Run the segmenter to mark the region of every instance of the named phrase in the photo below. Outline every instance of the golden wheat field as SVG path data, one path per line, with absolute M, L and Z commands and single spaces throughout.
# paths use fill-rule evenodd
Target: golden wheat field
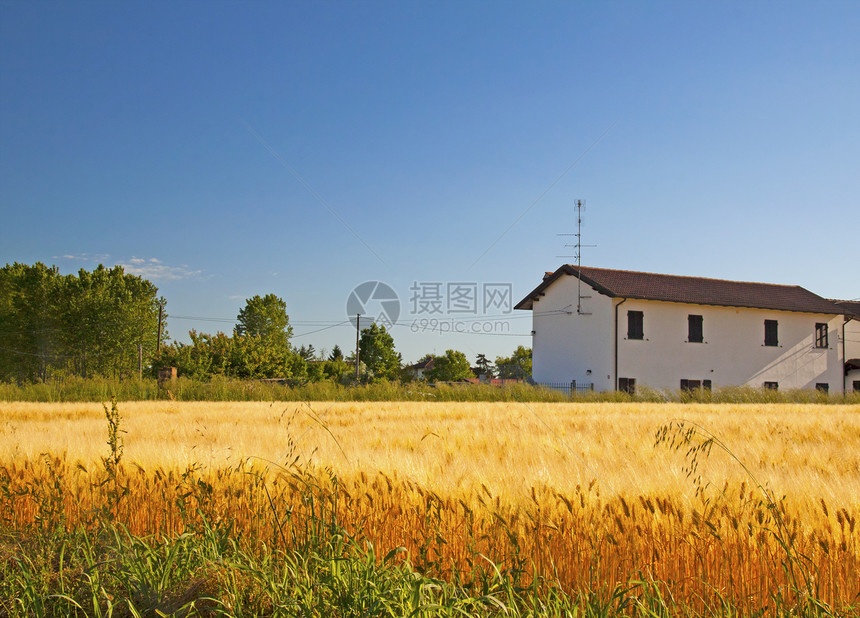
M 572 590 L 610 586 L 633 579 L 651 579 L 693 606 L 722 598 L 747 608 L 762 607 L 762 600 L 801 580 L 835 608 L 858 601 L 860 583 L 860 406 L 784 404 L 494 403 L 194 403 L 160 402 L 119 402 L 123 445 L 120 475 L 125 498 L 112 502 L 117 517 L 138 534 L 179 532 L 192 509 L 233 523 L 245 536 L 272 539 L 281 519 L 307 516 L 316 506 L 297 499 L 309 482 L 325 497 L 344 527 L 365 535 L 380 551 L 405 546 L 414 565 L 443 577 L 477 568 L 490 558 L 502 568 L 519 569 Z M 109 499 L 103 458 L 110 454 L 104 408 L 99 404 L 0 403 L 0 481 L 5 486 L 0 507 L 14 526 L 30 525 L 44 517 L 49 486 L 62 489 L 62 514 L 67 525 L 83 522 Z M 694 435 L 673 428 L 655 445 L 657 430 L 681 419 Z M 704 451 L 694 449 L 711 435 L 720 441 Z

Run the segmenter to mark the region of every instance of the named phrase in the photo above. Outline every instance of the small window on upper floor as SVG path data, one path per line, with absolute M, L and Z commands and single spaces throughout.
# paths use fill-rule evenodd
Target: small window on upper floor
M 778 382 L 772 381 L 765 381 L 763 384 L 763 388 L 769 390 L 778 390 L 779 387 Z
M 703 342 L 703 316 L 699 315 L 688 315 L 688 342 Z
M 815 348 L 829 348 L 828 323 L 815 323 Z
M 778 346 L 778 320 L 765 320 L 764 323 L 764 346 Z
M 644 317 L 642 311 L 627 311 L 628 319 L 628 330 L 627 339 L 636 339 L 640 340 L 644 338 Z
M 816 383 L 815 387 L 817 391 L 824 393 L 828 393 L 829 391 L 829 383 Z

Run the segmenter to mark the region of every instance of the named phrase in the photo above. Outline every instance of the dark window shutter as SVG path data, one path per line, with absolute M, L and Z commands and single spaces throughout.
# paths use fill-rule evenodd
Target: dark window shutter
M 688 315 L 688 342 L 703 342 L 703 316 L 699 315 Z
M 778 320 L 765 320 L 765 339 L 764 346 L 778 346 Z
M 643 311 L 628 311 L 628 339 L 636 339 L 640 340 L 644 338 L 644 326 Z

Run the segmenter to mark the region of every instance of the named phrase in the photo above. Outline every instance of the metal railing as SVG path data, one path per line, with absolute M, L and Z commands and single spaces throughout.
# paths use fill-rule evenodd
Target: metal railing
M 594 383 L 577 383 L 576 380 L 568 383 L 558 382 L 536 382 L 535 385 L 562 392 L 568 395 L 579 393 L 590 392 L 594 391 Z

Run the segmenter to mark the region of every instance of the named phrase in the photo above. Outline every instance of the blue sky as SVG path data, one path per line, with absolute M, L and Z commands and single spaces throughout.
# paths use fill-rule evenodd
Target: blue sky
M 155 281 L 168 302 L 170 335 L 183 341 L 187 329 L 226 330 L 248 296 L 272 292 L 286 299 L 298 344 L 352 349 L 355 331 L 345 321 L 347 296 L 357 284 L 374 279 L 390 284 L 403 302 L 395 340 L 406 361 L 451 347 L 494 357 L 530 342 L 528 313 L 478 310 L 465 324 L 505 320 L 504 333 L 446 336 L 409 327 L 415 318 L 464 318 L 411 314 L 412 283 L 510 283 L 515 303 L 565 260 L 564 233 L 575 229 L 574 200 L 586 200 L 583 265 L 800 285 L 826 297 L 860 298 L 856 266 L 860 149 L 860 4 L 793 2 L 290 2 L 0 2 L 0 7 L 0 262 L 54 263 L 64 272 L 118 263 Z

